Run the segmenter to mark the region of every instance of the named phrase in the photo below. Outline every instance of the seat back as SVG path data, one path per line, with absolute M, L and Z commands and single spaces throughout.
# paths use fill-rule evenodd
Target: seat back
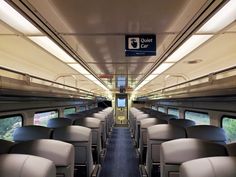
M 99 154 L 100 154 L 102 149 L 101 146 L 101 120 L 100 120 L 96 118 L 91 117 L 88 117 L 84 118 L 78 119 L 74 121 L 74 125 L 78 125 L 90 128 L 92 131 L 92 146 L 93 158 L 94 162 L 99 162 Z
M 35 156 L 18 154 L 3 154 L 5 155 L 0 155 L 0 176 L 3 177 L 55 177 L 56 175 L 56 171 L 55 166 L 52 161 L 51 161 L 47 159 Z
M 169 123 L 170 124 L 178 126 L 185 128 L 192 126 L 196 125 L 195 124 L 195 122 L 191 120 L 187 119 L 171 119 L 168 121 Z
M 156 118 L 147 118 L 140 120 L 140 136 L 139 143 L 140 157 L 140 161 L 143 165 L 144 164 L 146 159 L 147 143 L 147 128 L 154 125 L 161 124 L 165 124 L 169 123 L 165 120 L 160 119 Z
M 58 128 L 67 126 L 72 125 L 72 120 L 67 118 L 56 118 L 48 120 L 48 124 L 47 125 L 48 128 Z
M 68 127 L 64 127 L 56 129 L 55 128 L 53 135 L 53 139 L 64 141 L 70 143 L 74 146 L 75 150 L 75 175 L 83 176 L 87 176 L 88 177 L 91 175 L 93 168 L 92 148 L 92 134 L 91 129 L 87 128 L 88 127 L 76 126 L 66 126 Z
M 18 143 L 13 146 L 10 151 L 11 154 L 27 154 L 42 157 L 51 160 L 56 166 L 56 173 L 59 177 L 63 175 L 65 177 L 73 177 L 74 173 L 74 148 L 71 144 L 59 141 L 48 139 L 42 139 L 40 140 L 35 140 L 24 142 Z M 37 169 L 36 172 L 39 168 L 35 168 Z
M 13 140 L 16 142 L 20 142 L 33 140 L 40 139 L 50 139 L 52 130 L 46 127 L 39 126 L 33 125 L 29 125 L 31 126 L 25 126 L 16 128 L 13 135 Z
M 11 147 L 15 144 L 13 142 L 1 139 L 0 140 L 0 154 L 5 154 L 9 152 Z
M 186 137 L 186 133 L 184 128 L 181 127 L 168 124 L 158 124 L 160 125 L 155 125 L 148 128 L 147 131 L 147 148 L 146 167 L 148 175 L 149 176 L 154 176 L 159 175 L 160 157 L 160 149 L 161 143 L 171 140 L 180 138 L 184 138 Z
M 209 125 L 196 125 L 198 126 L 187 127 L 186 130 L 188 139 L 189 138 L 195 138 L 205 140 L 212 142 L 218 143 L 221 144 L 225 144 L 227 140 L 225 133 L 225 131 L 221 128 L 215 126 Z
M 174 140 L 166 142 L 161 145 L 161 176 L 164 177 L 175 177 L 179 176 L 179 166 L 184 162 L 195 159 L 207 157 L 218 156 L 226 156 L 227 152 L 225 146 L 220 144 L 210 142 L 198 139 L 186 138 L 187 139 L 182 139 Z
M 180 177 L 235 177 L 236 175 L 236 169 L 235 171 L 236 165 L 236 157 L 208 157 L 210 158 L 205 158 L 193 160 L 183 163 L 180 167 Z
M 236 142 L 231 142 L 233 143 L 230 143 L 226 145 L 227 151 L 229 156 L 236 156 Z

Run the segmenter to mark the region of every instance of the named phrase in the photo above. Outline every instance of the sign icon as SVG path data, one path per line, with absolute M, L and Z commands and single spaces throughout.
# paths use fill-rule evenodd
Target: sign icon
M 128 38 L 128 49 L 140 49 L 140 38 L 136 37 L 137 38 Z

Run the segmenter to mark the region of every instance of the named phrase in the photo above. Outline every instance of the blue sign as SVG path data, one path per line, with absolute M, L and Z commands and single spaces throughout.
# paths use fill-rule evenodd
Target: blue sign
M 141 35 L 126 35 L 125 38 L 125 55 L 128 56 L 155 56 L 156 54 L 156 35 L 150 34 L 143 34 Z

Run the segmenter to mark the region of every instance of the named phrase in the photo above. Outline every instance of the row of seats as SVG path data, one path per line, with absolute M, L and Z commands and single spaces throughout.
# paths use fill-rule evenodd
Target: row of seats
M 147 176 L 159 176 L 161 171 L 161 177 L 174 177 L 179 176 L 179 165 L 187 160 L 191 160 L 197 158 L 208 157 L 220 155 L 221 156 L 225 156 L 228 154 L 225 149 L 224 145 L 226 141 L 226 137 L 223 129 L 217 127 L 211 126 L 193 126 L 194 122 L 189 120 L 181 119 L 175 119 L 161 116 L 162 114 L 157 113 L 155 117 L 150 118 L 145 115 L 148 111 L 143 112 L 135 110 L 136 114 L 130 113 L 133 117 L 133 121 L 139 117 L 143 114 L 145 118 L 142 118 L 138 124 L 136 121 L 136 125 L 140 124 L 140 133 L 139 146 L 141 153 L 141 161 L 145 164 L 145 154 L 143 149 L 147 148 L 146 164 L 141 166 L 141 171 L 144 175 L 147 171 Z M 149 116 L 150 114 L 154 115 L 153 111 L 149 111 Z M 138 130 L 136 127 L 136 136 Z M 181 138 L 188 138 L 189 139 L 178 139 Z M 217 151 L 217 149 L 221 149 L 221 151 Z M 154 125 L 156 124 L 162 124 L 160 125 Z M 133 131 L 131 129 L 131 134 Z
M 75 171 L 75 176 L 98 176 L 100 164 L 94 165 L 93 160 L 92 154 L 93 154 L 95 159 L 97 159 L 96 163 L 98 163 L 99 153 L 103 150 L 101 149 L 102 125 L 102 121 L 100 118 L 90 117 L 85 117 L 91 114 L 97 114 L 92 109 L 88 114 L 82 113 L 85 115 L 81 117 L 73 115 L 73 119 L 71 118 L 61 118 L 53 119 L 49 120 L 48 124 L 48 128 L 39 126 L 28 126 L 17 128 L 14 133 L 14 137 L 13 138 L 16 144 L 2 140 L 0 144 L 4 144 L 4 146 L 0 146 L 0 153 L 9 153 L 26 154 L 39 156 L 48 159 L 52 160 L 56 167 L 56 175 L 58 176 L 73 177 Z M 112 108 L 108 108 L 98 113 L 101 118 L 102 114 L 105 120 L 109 120 L 109 128 L 104 129 L 107 136 L 110 130 L 111 131 L 112 124 L 110 119 L 113 119 L 113 112 Z M 92 148 L 96 150 L 92 152 Z M 70 150 L 67 148 L 73 148 Z

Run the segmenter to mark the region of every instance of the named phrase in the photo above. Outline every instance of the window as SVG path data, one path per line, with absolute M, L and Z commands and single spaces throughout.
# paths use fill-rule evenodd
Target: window
M 86 106 L 80 106 L 79 108 L 79 112 L 82 112 L 86 110 Z
M 195 112 L 190 111 L 186 111 L 185 114 L 185 119 L 189 119 L 195 121 L 196 125 L 210 125 L 210 119 L 208 114 L 207 113 Z
M 52 111 L 43 112 L 35 113 L 34 116 L 34 125 L 47 126 L 48 120 L 54 118 L 58 118 L 58 111 L 54 111 L 56 110 Z
M 117 76 L 117 86 L 118 88 L 122 87 L 126 87 L 126 77 L 124 76 Z
M 11 141 L 13 140 L 13 135 L 14 131 L 17 127 L 21 127 L 22 126 L 22 122 L 23 118 L 21 115 L 12 115 L 10 116 L 5 116 L 0 118 L 0 139 L 3 139 Z
M 158 107 L 158 111 L 161 112 L 165 113 L 165 109 L 162 107 Z
M 153 110 L 157 110 L 156 106 L 151 106 L 152 111 Z
M 72 108 L 65 108 L 64 111 L 64 115 L 66 115 L 71 114 L 76 112 L 76 108 L 74 107 Z
M 126 107 L 126 99 L 124 98 L 118 98 L 117 101 L 117 107 L 121 108 L 119 107 L 123 108 Z
M 236 118 L 231 117 L 227 116 L 223 116 L 222 119 L 222 127 L 225 131 L 228 138 L 228 140 L 229 142 L 234 141 L 236 141 Z
M 174 115 L 178 117 L 179 119 L 179 110 L 174 108 L 168 108 L 167 112 L 168 110 L 168 114 Z

